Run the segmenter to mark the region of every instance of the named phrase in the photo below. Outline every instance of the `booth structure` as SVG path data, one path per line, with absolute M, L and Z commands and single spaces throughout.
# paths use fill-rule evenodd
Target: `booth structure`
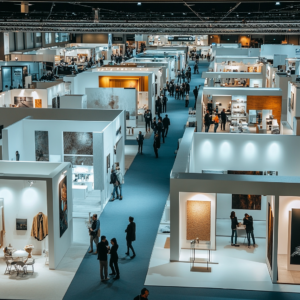
M 33 82 L 30 80 L 31 86 L 36 88 L 13 89 L 9 90 L 2 93 L 0 93 L 0 107 L 12 107 L 21 108 L 19 107 L 28 108 L 40 108 L 57 107 L 57 97 L 61 96 L 67 93 L 69 93 L 68 88 L 68 84 L 60 81 L 38 82 Z
M 0 199 L 1 213 L 0 242 L 1 246 L 9 248 L 14 258 L 22 257 L 26 258 L 29 255 L 24 255 L 24 247 L 30 245 L 32 249 L 32 254 L 40 256 L 47 254 L 47 262 L 49 262 L 49 269 L 56 269 L 58 265 L 70 247 L 73 239 L 72 212 L 72 171 L 70 163 L 58 163 L 11 161 L 4 160 L 0 162 L 1 175 L 0 173 Z M 41 229 L 39 221 L 43 224 Z M 45 265 L 45 261 L 41 264 Z
M 155 97 L 160 91 L 161 74 L 158 68 L 156 70 L 157 76 L 148 68 L 129 68 L 124 67 L 120 68 L 98 68 L 91 71 L 78 74 L 75 76 L 68 76 L 64 77 L 64 82 L 70 82 L 70 88 L 71 94 L 87 94 L 87 108 L 95 108 L 118 109 L 120 103 L 123 103 L 120 109 L 124 109 L 128 106 L 127 101 L 129 97 L 133 97 L 132 93 L 137 93 L 135 99 L 137 99 L 136 104 L 138 111 L 140 108 L 142 116 L 144 113 L 144 109 L 149 109 L 153 112 L 155 109 Z M 105 93 L 105 98 L 99 96 L 101 93 Z M 124 92 L 124 97 L 118 97 Z M 95 94 L 95 89 L 98 89 L 98 93 Z M 88 92 L 93 88 L 93 93 Z M 127 119 L 130 120 L 129 116 L 127 113 Z M 128 96 L 125 97 L 126 93 Z
M 44 66 L 43 62 L 17 61 L 11 61 L 7 62 L 0 62 L 0 90 L 4 91 L 8 90 L 12 88 L 18 88 L 20 87 L 25 88 L 29 88 L 26 85 L 26 79 L 30 76 L 32 80 L 38 80 L 42 77 L 44 70 Z
M 120 166 L 120 170 L 123 175 L 125 170 L 124 141 L 125 128 L 124 111 L 119 110 L 109 111 L 105 110 L 75 109 L 21 109 L 17 115 L 12 108 L 0 109 L 1 120 L 6 125 L 2 132 L 2 159 L 7 160 L 16 160 L 16 151 L 18 151 L 20 161 L 55 162 L 70 162 L 72 166 L 71 180 L 75 204 L 73 212 L 77 215 L 83 212 L 87 218 L 90 209 L 100 214 L 103 210 L 111 195 L 110 174 L 116 163 Z M 4 120 L 1 118 L 5 114 Z
M 204 126 L 203 121 L 206 111 L 210 112 L 211 121 L 213 122 L 215 115 L 220 115 L 220 114 L 224 108 L 227 116 L 226 124 L 227 122 L 226 129 L 227 132 L 238 133 L 279 133 L 282 116 L 282 107 L 287 105 L 286 103 L 282 103 L 282 92 L 280 89 L 256 88 L 235 88 L 213 87 L 215 88 L 204 87 L 203 90 L 202 96 L 197 98 L 197 108 L 196 112 L 197 128 L 198 132 L 204 131 Z
M 299 46 L 297 45 L 283 44 L 265 44 L 261 45 L 260 57 L 262 57 L 273 60 L 275 57 L 273 56 L 278 55 L 286 55 L 287 58 L 300 58 Z
M 242 135 L 198 133 L 192 128 L 187 128 L 181 141 L 170 179 L 170 216 L 169 233 L 158 233 L 154 247 L 145 284 L 150 285 L 178 286 L 195 287 L 238 289 L 269 291 L 296 292 L 300 291 L 298 246 L 299 242 L 297 233 L 300 220 L 300 173 L 297 149 L 300 144 L 300 137 L 279 135 Z M 251 239 L 249 248 L 243 219 L 246 213 L 253 218 L 254 235 L 255 241 Z M 237 228 L 237 243 L 239 247 L 232 246 L 231 236 L 232 232 L 230 216 L 234 210 L 240 224 Z

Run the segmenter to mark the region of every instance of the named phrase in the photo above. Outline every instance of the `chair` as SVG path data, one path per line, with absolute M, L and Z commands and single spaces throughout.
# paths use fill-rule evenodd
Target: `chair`
M 17 272 L 17 277 L 21 271 L 22 272 L 23 272 L 22 276 L 23 275 L 27 273 L 27 267 L 25 263 L 25 262 L 20 261 L 16 261 L 15 263 L 14 261 L 14 265 Z
M 13 264 L 13 262 L 14 262 L 12 257 L 6 256 L 5 257 L 6 266 L 5 273 L 3 274 L 8 274 L 6 273 L 10 274 L 11 272 L 11 268 Z
M 28 259 L 25 264 L 26 266 L 26 273 L 27 271 L 27 266 L 31 266 L 32 268 L 32 275 L 34 273 L 34 269 L 35 259 L 31 258 L 32 259 Z

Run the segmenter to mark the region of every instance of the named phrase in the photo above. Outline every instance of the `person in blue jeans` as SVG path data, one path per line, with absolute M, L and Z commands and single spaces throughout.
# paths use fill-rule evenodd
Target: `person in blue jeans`
M 111 172 L 110 183 L 113 184 L 113 189 L 112 196 L 111 200 L 108 201 L 114 201 L 115 199 L 115 193 L 117 196 L 116 198 L 119 199 L 118 189 L 119 187 L 119 183 L 118 178 L 116 172 L 116 170 L 112 169 Z
M 254 233 L 253 220 L 252 216 L 250 216 L 246 213 L 244 218 L 243 220 L 243 224 L 246 225 L 246 230 L 248 242 L 248 248 L 250 248 L 250 236 L 252 239 L 253 243 L 253 247 L 255 247 L 255 240 Z
M 239 245 L 237 245 L 237 233 L 238 221 L 234 211 L 232 211 L 230 216 L 231 222 L 232 235 L 231 236 L 231 246 L 234 246 L 239 247 Z M 233 243 L 233 238 L 235 235 L 235 243 Z

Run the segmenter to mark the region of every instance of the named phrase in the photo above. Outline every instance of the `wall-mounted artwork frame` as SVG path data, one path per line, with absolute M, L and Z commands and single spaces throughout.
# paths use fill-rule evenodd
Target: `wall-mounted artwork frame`
M 35 99 L 35 108 L 42 108 L 42 99 Z
M 36 161 L 49 161 L 49 146 L 48 135 L 48 131 L 35 131 L 35 155 Z
M 33 97 L 14 97 L 14 104 L 16 107 L 25 108 L 33 108 Z
M 107 167 L 107 174 L 109 172 L 110 164 L 110 154 L 108 154 L 107 157 L 106 161 Z
M 24 231 L 22 230 L 27 230 L 27 219 L 23 219 L 17 218 L 16 221 L 16 230 L 17 230 L 20 231 L 18 230 Z

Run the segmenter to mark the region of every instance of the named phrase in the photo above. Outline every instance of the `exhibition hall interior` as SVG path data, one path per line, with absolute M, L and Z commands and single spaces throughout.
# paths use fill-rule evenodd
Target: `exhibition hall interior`
M 24 1 L 8 0 L 1 2 L 0 19 L 0 299 L 63 300 L 100 299 L 176 299 L 299 299 L 300 288 L 300 1 L 242 0 L 237 1 L 213 0 L 83 0 L 76 2 L 41 0 Z

